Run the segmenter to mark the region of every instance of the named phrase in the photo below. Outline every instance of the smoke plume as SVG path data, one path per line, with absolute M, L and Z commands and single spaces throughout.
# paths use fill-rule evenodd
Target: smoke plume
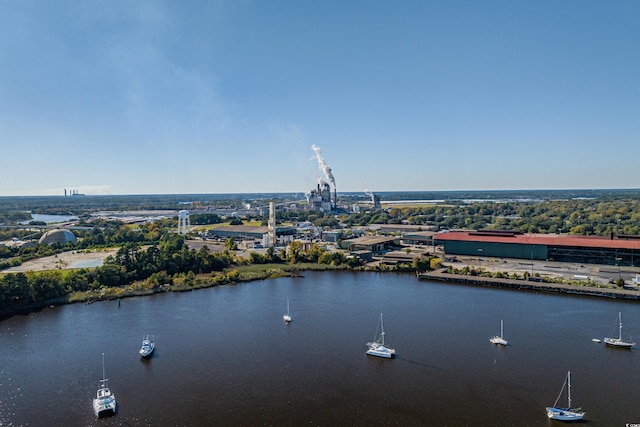
M 311 147 L 315 154 L 316 160 L 317 158 L 319 168 L 324 174 L 329 182 L 334 185 L 334 189 L 336 186 L 335 179 L 332 173 L 331 169 L 326 163 L 322 156 L 320 148 L 313 144 Z

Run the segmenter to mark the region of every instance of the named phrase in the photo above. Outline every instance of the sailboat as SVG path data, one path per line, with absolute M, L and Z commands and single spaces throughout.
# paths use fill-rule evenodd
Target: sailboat
M 503 338 L 503 320 L 501 320 L 501 331 L 499 336 L 495 336 L 490 339 L 491 344 L 492 343 L 501 345 L 505 346 L 509 343 Z
M 287 299 L 287 313 L 283 315 L 283 320 L 287 323 L 291 322 L 292 320 L 292 318 L 290 314 L 289 305 L 289 299 Z
M 385 336 L 382 312 L 380 315 L 380 336 L 374 337 L 374 341 L 366 344 L 369 348 L 366 352 L 366 354 L 379 357 L 390 358 L 394 357 L 396 353 L 395 349 L 385 346 Z
M 546 409 L 548 418 L 561 421 L 581 421 L 586 413 L 581 411 L 581 408 L 571 408 L 571 376 L 569 371 L 559 395 L 554 404 L 553 407 L 547 407 Z M 567 393 L 568 403 L 566 408 L 558 407 L 558 402 L 564 391 L 565 386 L 567 386 Z
M 634 346 L 636 342 L 630 341 L 626 341 L 622 339 L 622 331 L 621 312 L 619 312 L 618 324 L 619 324 L 619 338 L 605 337 L 604 340 L 605 344 L 611 346 L 623 348 L 630 348 Z
M 116 401 L 115 396 L 108 387 L 107 383 L 108 381 L 105 376 L 104 359 L 104 353 L 102 353 L 103 374 L 103 378 L 100 382 L 100 387 L 97 391 L 96 398 L 93 399 L 93 407 L 95 416 L 99 418 L 106 415 L 114 415 L 116 411 Z

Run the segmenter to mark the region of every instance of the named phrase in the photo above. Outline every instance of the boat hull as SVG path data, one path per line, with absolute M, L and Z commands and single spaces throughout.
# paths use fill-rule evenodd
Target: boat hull
M 110 398 L 97 398 L 93 400 L 93 407 L 95 416 L 99 418 L 115 415 L 117 406 L 116 402 L 114 397 Z
M 366 352 L 366 354 L 373 356 L 387 358 L 394 358 L 396 353 L 395 349 L 385 347 L 381 345 L 377 344 L 372 344 Z
M 140 356 L 145 359 L 151 358 L 154 352 L 154 350 L 153 348 L 149 350 L 143 349 L 140 350 Z
M 576 412 L 569 409 L 558 408 L 552 407 L 546 407 L 548 418 L 554 420 L 570 422 L 575 421 L 580 421 L 584 418 L 585 412 Z
M 635 344 L 634 342 L 629 342 L 625 341 L 615 338 L 604 338 L 604 343 L 608 346 L 622 348 L 628 348 L 628 349 L 632 348 Z
M 497 336 L 494 337 L 490 339 L 490 342 L 494 344 L 506 346 L 509 343 L 501 337 Z

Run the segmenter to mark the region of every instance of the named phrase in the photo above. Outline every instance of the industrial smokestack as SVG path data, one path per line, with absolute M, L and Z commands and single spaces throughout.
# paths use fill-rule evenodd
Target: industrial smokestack
M 373 192 L 365 188 L 364 193 L 371 198 L 371 202 L 374 203 L 375 203 L 375 199 L 374 194 Z
M 311 147 L 315 154 L 315 156 L 318 162 L 319 168 L 324 174 L 328 180 L 334 187 L 336 186 L 334 177 L 331 169 L 326 163 L 322 156 L 320 148 L 313 144 Z

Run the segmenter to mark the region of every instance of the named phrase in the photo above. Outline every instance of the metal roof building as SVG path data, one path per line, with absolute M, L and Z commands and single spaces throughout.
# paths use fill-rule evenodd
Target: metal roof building
M 526 234 L 514 231 L 451 231 L 439 233 L 434 237 L 436 244 L 443 245 L 446 254 L 451 254 L 554 261 L 633 266 L 640 264 L 640 236 L 613 236 L 609 237 L 545 234 Z
M 341 243 L 341 248 L 351 251 L 358 251 L 360 250 L 369 251 L 373 253 L 379 253 L 384 252 L 394 247 L 399 246 L 401 238 L 393 236 L 388 237 L 384 236 L 365 236 L 359 238 L 344 240 Z
M 249 226 L 239 225 L 237 226 L 223 226 L 211 229 L 207 231 L 208 236 L 215 236 L 223 238 L 239 238 L 244 239 L 248 238 L 261 239 L 264 235 L 268 233 L 268 226 Z M 295 233 L 295 229 L 291 227 L 276 227 L 276 235 L 278 236 L 291 235 Z

